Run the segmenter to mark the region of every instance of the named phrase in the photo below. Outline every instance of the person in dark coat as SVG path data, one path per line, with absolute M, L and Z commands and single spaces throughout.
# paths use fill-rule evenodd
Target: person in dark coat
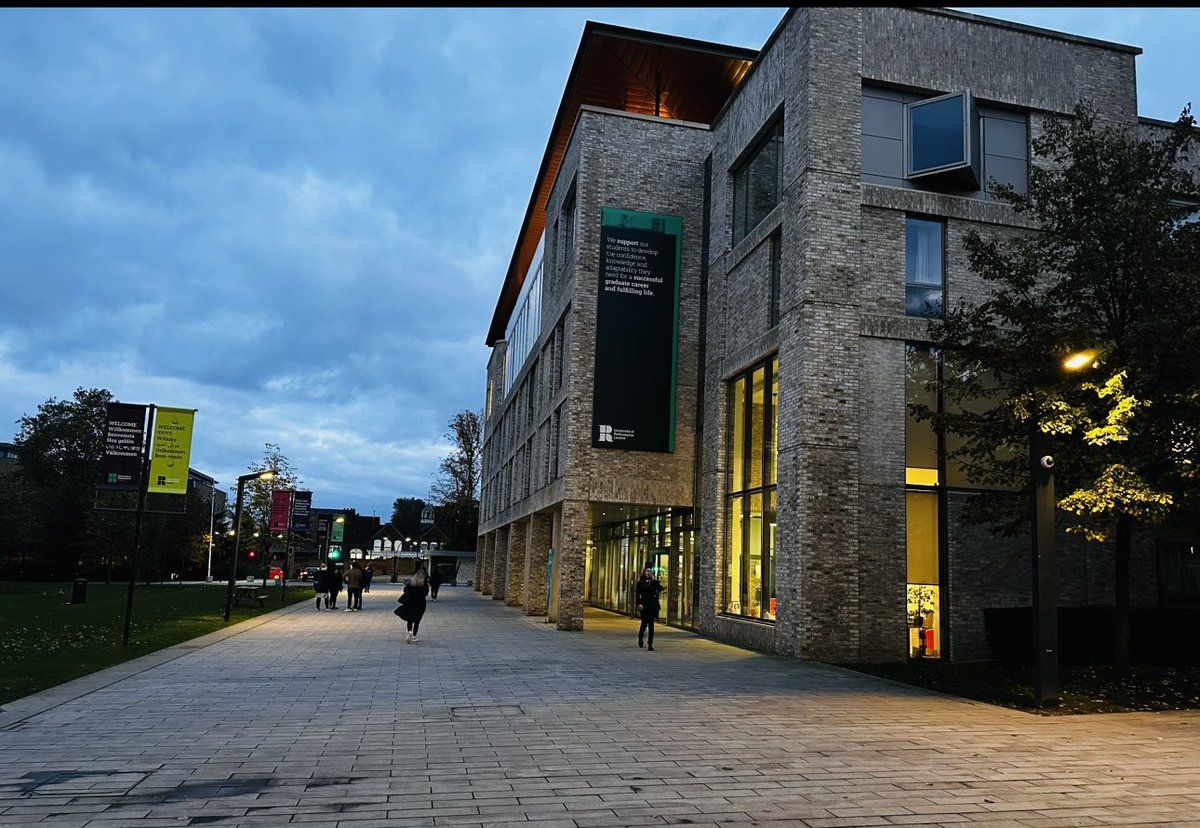
M 314 575 L 313 582 L 316 598 L 316 608 L 319 612 L 328 602 L 327 572 L 323 570 L 318 570 Z
M 340 571 L 332 562 L 326 561 L 325 584 L 329 592 L 326 602 L 326 609 L 337 609 L 337 598 L 343 587 L 343 579 Z
M 428 582 L 430 590 L 430 599 L 437 601 L 438 590 L 443 581 L 443 577 L 439 568 L 435 567 L 428 577 Z
M 407 638 L 407 643 L 416 644 L 418 640 L 418 635 L 420 623 L 426 608 L 426 600 L 429 590 L 425 569 L 418 569 L 407 583 L 399 600 L 401 606 L 400 617 L 406 622 L 408 631 Z
M 655 575 L 652 567 L 648 565 L 643 572 L 636 586 L 636 594 L 637 608 L 641 621 L 638 636 L 638 644 L 639 648 L 643 647 L 644 637 L 650 651 L 654 650 L 653 644 L 654 638 L 654 622 L 660 610 L 660 597 L 663 587 Z

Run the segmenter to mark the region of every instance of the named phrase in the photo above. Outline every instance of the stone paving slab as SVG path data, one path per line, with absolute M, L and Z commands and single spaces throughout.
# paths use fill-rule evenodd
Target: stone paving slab
M 305 825 L 309 828 L 541 826 L 557 828 L 607 828 L 611 826 L 961 826 L 996 828 L 1200 825 L 1200 714 L 1193 712 L 1043 717 L 943 696 L 827 666 L 795 662 L 728 647 L 679 630 L 661 630 L 653 653 L 636 648 L 636 621 L 589 609 L 584 633 L 564 633 L 466 588 L 445 588 L 424 619 L 419 645 L 405 644 L 403 625 L 390 613 L 400 587 L 384 583 L 365 596 L 362 613 L 320 612 L 302 603 L 6 705 L 0 713 L 0 826 L 120 827 Z

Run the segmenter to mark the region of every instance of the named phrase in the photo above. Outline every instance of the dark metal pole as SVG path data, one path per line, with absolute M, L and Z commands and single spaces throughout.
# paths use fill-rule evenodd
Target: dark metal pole
M 1055 508 L 1053 462 L 1049 437 L 1040 428 L 1035 411 L 1030 440 L 1030 464 L 1032 503 L 1032 531 L 1035 661 L 1035 703 L 1040 706 L 1057 705 L 1059 698 L 1059 668 L 1057 623 L 1058 586 L 1055 541 Z
M 281 603 L 286 603 L 286 584 L 291 568 L 291 547 L 292 539 L 290 526 L 291 524 L 291 515 L 289 509 L 289 522 L 285 537 L 285 558 L 281 582 Z
M 230 564 L 230 572 L 227 589 L 226 605 L 224 619 L 227 623 L 230 619 L 237 572 L 238 559 L 240 548 L 241 513 L 242 509 L 245 477 L 239 477 L 235 506 L 235 530 L 234 547 Z
M 135 522 L 134 541 L 130 564 L 125 613 L 123 627 L 122 645 L 126 647 L 129 643 L 135 581 L 140 555 L 140 534 L 149 480 L 149 472 L 151 441 L 156 406 L 152 404 L 148 406 L 148 417 L 140 473 L 139 490 Z

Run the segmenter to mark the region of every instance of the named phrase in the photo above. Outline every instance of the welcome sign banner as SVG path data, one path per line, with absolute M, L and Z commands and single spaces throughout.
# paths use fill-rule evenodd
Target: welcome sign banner
M 154 437 L 150 467 L 150 477 L 147 491 L 151 493 L 185 495 L 187 491 L 188 475 L 195 409 L 159 407 L 157 411 L 157 418 L 154 424 Z
M 284 532 L 289 530 L 293 490 L 277 490 L 272 493 L 270 520 L 270 532 Z

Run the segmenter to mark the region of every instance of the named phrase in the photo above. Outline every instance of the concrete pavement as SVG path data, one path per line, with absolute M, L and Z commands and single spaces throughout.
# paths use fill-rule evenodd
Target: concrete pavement
M 788 661 L 728 647 L 678 630 L 660 630 L 654 653 L 636 648 L 636 622 L 589 610 L 584 633 L 562 633 L 466 588 L 444 587 L 424 618 L 419 645 L 404 644 L 404 625 L 390 613 L 400 588 L 376 582 L 360 613 L 318 612 L 303 603 L 7 705 L 0 713 L 0 826 L 354 826 L 500 826 L 515 823 L 567 828 L 680 824 L 711 826 L 1017 826 L 1200 825 L 1200 712 L 1043 717 L 945 697 L 825 666 Z

